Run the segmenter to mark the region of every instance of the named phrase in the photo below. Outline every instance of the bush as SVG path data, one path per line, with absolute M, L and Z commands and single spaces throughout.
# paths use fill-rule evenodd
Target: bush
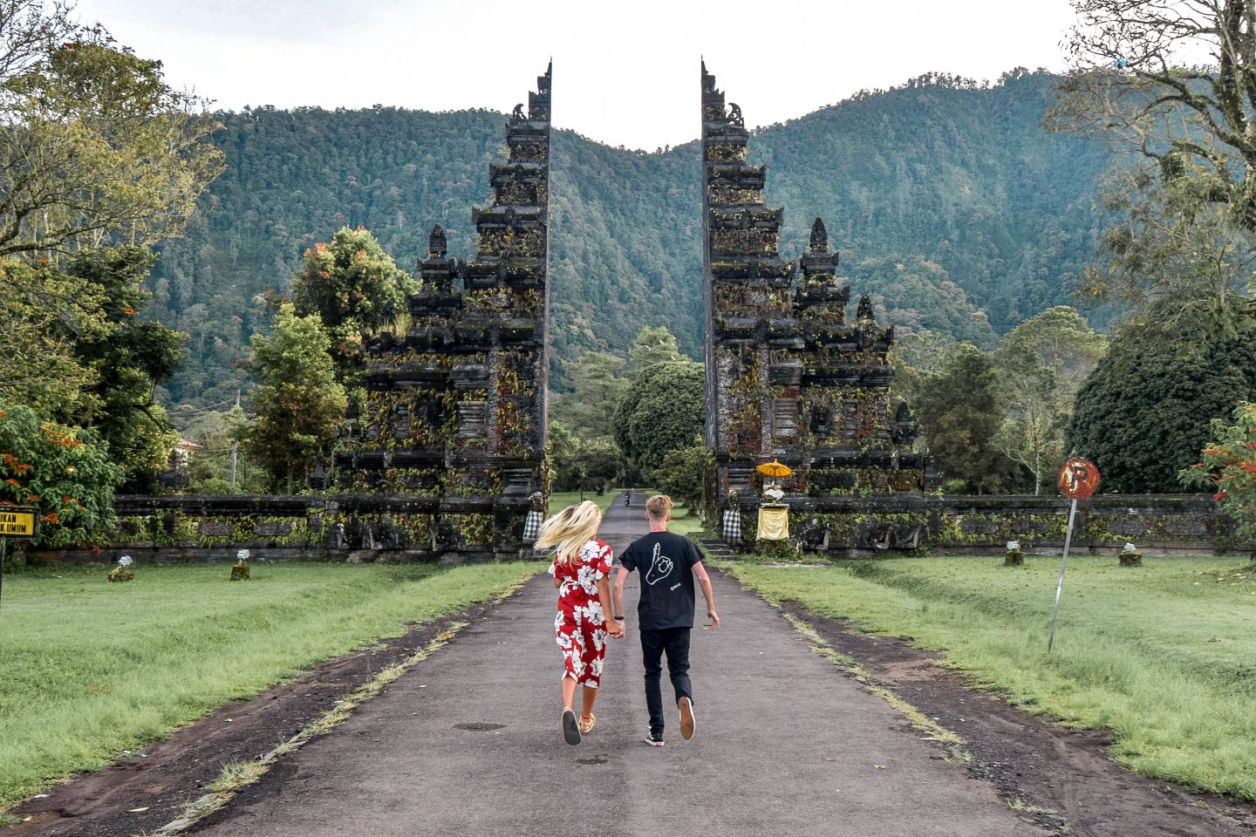
M 38 508 L 40 517 L 40 545 L 59 546 L 90 540 L 114 522 L 113 502 L 115 489 L 123 479 L 123 470 L 110 461 L 104 446 L 91 432 L 43 420 L 30 408 L 0 403 L 0 505 L 30 505 Z
M 1214 498 L 1223 512 L 1235 522 L 1237 538 L 1248 543 L 1256 542 L 1256 403 L 1242 402 L 1233 411 L 1233 424 L 1217 418 L 1210 423 L 1212 440 L 1202 451 L 1202 461 L 1182 470 L 1179 475 L 1185 485 L 1215 489 Z

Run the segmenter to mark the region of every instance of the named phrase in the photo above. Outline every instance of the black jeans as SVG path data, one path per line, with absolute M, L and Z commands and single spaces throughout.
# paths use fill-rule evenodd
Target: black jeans
M 666 652 L 668 669 L 677 702 L 683 697 L 693 699 L 689 674 L 690 627 L 655 630 L 644 629 L 640 631 L 647 705 L 650 718 L 650 731 L 661 735 L 664 729 L 664 721 L 660 681 L 662 656 Z

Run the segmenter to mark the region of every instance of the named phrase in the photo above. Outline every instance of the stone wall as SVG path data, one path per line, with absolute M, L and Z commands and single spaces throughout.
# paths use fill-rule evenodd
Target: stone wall
M 244 547 L 259 559 L 434 561 L 454 563 L 491 557 L 461 550 L 412 549 L 397 533 L 397 520 L 423 520 L 431 530 L 468 513 L 490 519 L 499 512 L 491 500 L 391 499 L 383 503 L 371 496 L 374 512 L 339 507 L 344 498 L 232 496 L 119 497 L 115 508 L 120 522 L 113 537 L 91 549 L 72 548 L 32 552 L 49 560 L 110 562 L 125 553 L 142 560 L 229 561 Z M 1001 552 L 1008 540 L 1019 540 L 1026 552 L 1058 552 L 1063 544 L 1070 502 L 1061 497 L 900 495 L 891 497 L 827 499 L 822 504 L 801 499 L 791 503 L 791 533 L 808 550 L 837 556 L 873 554 L 916 547 L 934 554 Z M 1232 525 L 1218 514 L 1210 495 L 1102 495 L 1079 502 L 1072 549 L 1115 552 L 1129 540 L 1146 553 L 1248 551 L 1252 548 L 1232 541 Z M 743 550 L 754 549 L 756 507 L 748 502 L 742 510 L 743 540 L 734 545 Z M 359 530 L 335 522 L 341 514 Z
M 866 498 L 793 498 L 790 503 L 791 538 L 809 552 L 825 552 L 836 555 L 856 555 L 892 550 L 925 549 L 933 553 L 1001 552 L 1009 540 L 1018 540 L 1025 551 L 1058 551 L 1064 544 L 1071 501 L 1062 497 L 1004 496 L 940 496 L 920 493 Z M 1073 550 L 1119 550 L 1124 543 L 1133 542 L 1139 549 L 1152 553 L 1183 552 L 1208 552 L 1250 549 L 1233 541 L 1233 525 L 1218 513 L 1210 495 L 1100 495 L 1078 502 L 1072 545 Z M 743 551 L 754 550 L 758 506 L 751 500 L 741 504 L 742 540 L 731 545 Z

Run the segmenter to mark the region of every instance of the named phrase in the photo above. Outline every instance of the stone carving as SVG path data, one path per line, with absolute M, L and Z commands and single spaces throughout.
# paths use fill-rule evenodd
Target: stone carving
M 821 218 L 817 217 L 813 223 L 809 245 L 811 250 L 819 252 L 826 252 L 828 248 L 828 241 L 826 229 Z
M 441 226 L 438 224 L 433 227 L 429 237 L 429 259 L 442 259 L 446 256 L 447 250 L 447 242 L 445 232 Z
M 859 321 L 870 321 L 874 320 L 874 313 L 870 297 L 867 295 L 862 295 L 859 301 L 856 319 Z

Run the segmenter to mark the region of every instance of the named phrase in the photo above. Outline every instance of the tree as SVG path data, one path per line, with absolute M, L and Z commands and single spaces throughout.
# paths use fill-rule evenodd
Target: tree
M 1071 0 L 1080 18 L 1067 43 L 1074 69 L 1063 85 L 1051 122 L 1056 127 L 1120 137 L 1168 173 L 1187 174 L 1206 183 L 1211 201 L 1223 204 L 1239 227 L 1256 232 L 1256 83 L 1256 5 L 1246 0 Z
M 656 473 L 656 482 L 660 490 L 683 503 L 688 509 L 700 513 L 705 499 L 707 479 L 714 467 L 714 454 L 704 443 L 690 447 L 673 450 L 665 455 L 662 466 Z
M 165 469 L 178 438 L 163 408 L 153 398 L 156 385 L 169 379 L 183 363 L 185 335 L 155 321 L 140 319 L 139 314 L 151 296 L 141 285 L 156 257 L 146 248 L 127 246 L 99 251 L 78 251 L 71 260 L 66 272 L 84 281 L 102 303 L 99 312 L 105 327 L 76 340 L 75 355 L 95 372 L 95 381 L 85 388 L 84 408 L 73 415 L 74 422 L 96 428 L 113 461 L 123 467 L 128 491 L 154 492 L 158 473 Z
M 624 366 L 623 358 L 615 355 L 598 352 L 584 352 L 572 368 L 573 390 L 569 393 L 556 393 L 550 401 L 550 413 L 557 420 L 562 422 L 577 436 L 585 440 L 612 436 L 611 423 L 614 405 L 624 390 L 627 381 L 616 377 L 616 372 Z
M 46 9 L 43 0 L 0 0 L 0 255 L 70 251 L 116 243 L 147 245 L 181 232 L 202 190 L 222 169 L 222 153 L 207 140 L 218 124 L 198 112 L 204 104 L 194 96 L 174 91 L 163 82 L 160 62 L 141 59 L 119 45 L 102 28 L 83 28 L 69 21 L 72 5 L 57 1 Z
M 562 421 L 550 419 L 547 438 L 549 468 L 552 473 L 552 489 L 559 492 L 573 491 L 580 488 L 584 479 L 584 461 L 580 454 L 580 442 Z
M 1102 203 L 1110 218 L 1115 219 L 1104 235 L 1104 242 L 1111 257 L 1105 266 L 1086 268 L 1078 288 L 1079 297 L 1093 303 L 1116 304 L 1133 310 L 1162 299 L 1174 299 L 1176 312 L 1165 310 L 1165 314 L 1176 317 L 1198 308 L 1204 318 L 1192 317 L 1213 329 L 1233 333 L 1239 324 L 1232 315 L 1240 309 L 1231 303 L 1250 295 L 1256 262 L 1251 231 L 1237 225 L 1226 202 L 1218 201 L 1207 178 L 1187 176 L 1181 169 L 1175 169 L 1156 177 L 1144 170 L 1124 170 L 1111 175 Z
M 998 405 L 996 379 L 992 358 L 970 344 L 959 343 L 953 346 L 940 370 L 924 382 L 914 409 L 938 468 L 957 490 L 985 493 L 1003 490 L 1013 478 L 1013 464 L 995 446 L 994 439 L 1003 418 Z
M 1035 496 L 1063 460 L 1064 431 L 1078 389 L 1106 350 L 1107 341 L 1102 335 L 1096 334 L 1075 310 L 1066 306 L 1056 306 L 1023 323 L 1007 335 L 994 355 L 998 397 L 1004 415 L 995 444 L 1011 460 L 1025 467 L 1033 475 Z
M 559 491 L 573 491 L 583 489 L 595 490 L 601 493 L 618 478 L 621 468 L 619 452 L 609 438 L 584 439 L 574 435 L 561 421 L 551 421 L 549 427 L 549 460 L 553 475 L 553 489 Z
M 181 437 L 199 445 L 188 453 L 188 469 L 189 483 L 186 489 L 189 493 L 204 494 L 265 493 L 268 489 L 268 475 L 245 457 L 239 456 L 238 441 L 249 423 L 242 407 L 234 406 L 226 411 L 209 410 L 197 413 L 192 408 L 185 408 L 182 416 L 176 414 Z
M 57 266 L 46 261 L 29 264 L 11 258 L 0 261 L 0 312 L 4 326 L 0 333 L 0 397 L 34 408 L 47 419 L 95 429 L 113 461 L 123 467 L 129 490 L 151 491 L 177 439 L 163 409 L 154 400 L 155 385 L 169 378 L 182 362 L 184 336 L 159 323 L 139 317 L 150 296 L 140 287 L 155 257 L 145 248 L 127 246 L 96 251 L 81 250 Z
M 1105 492 L 1171 492 L 1178 489 L 1177 473 L 1197 460 L 1213 419 L 1227 416 L 1240 401 L 1256 400 L 1256 330 L 1249 325 L 1232 336 L 1209 330 L 1199 317 L 1178 316 L 1173 300 L 1154 303 L 1118 330 L 1107 353 L 1080 388 L 1066 435 L 1066 446 L 1093 460 L 1102 473 Z M 1243 312 L 1233 314 L 1237 321 Z
M 35 505 L 40 513 L 40 544 L 58 546 L 91 540 L 114 522 L 113 508 L 114 492 L 123 477 L 121 469 L 111 463 L 105 447 L 97 442 L 91 432 L 47 421 L 32 408 L 0 402 L 0 505 Z
M 255 418 L 242 434 L 241 441 L 253 460 L 270 472 L 273 487 L 291 492 L 297 479 L 304 477 L 320 455 L 329 448 L 344 417 L 347 401 L 344 388 L 335 379 L 329 336 L 316 315 L 298 316 L 289 302 L 278 309 L 273 334 L 269 337 L 254 335 L 251 362 L 262 382 L 253 395 Z
M 99 312 L 103 303 L 98 290 L 92 288 L 80 278 L 69 275 L 46 262 L 31 264 L 12 258 L 0 259 L 0 401 L 28 406 L 46 417 L 79 413 L 83 408 L 84 392 L 98 381 L 98 371 L 82 360 L 75 349 L 79 341 L 100 339 L 108 329 Z
M 415 283 L 381 247 L 372 234 L 364 228 L 343 227 L 335 233 L 330 243 L 320 242 L 305 252 L 303 267 L 293 282 L 293 299 L 297 316 L 317 315 L 331 338 L 331 352 L 337 363 L 338 379 L 346 380 L 345 375 L 360 363 L 362 336 L 393 321 L 403 311 L 406 294 L 415 290 Z
M 643 326 L 633 340 L 628 352 L 629 366 L 629 375 L 634 376 L 641 371 L 655 364 L 688 360 L 680 351 L 676 337 L 664 326 Z
M 651 479 L 668 452 L 692 446 L 701 437 L 705 420 L 705 379 L 702 364 L 685 361 L 657 363 L 642 369 L 629 386 L 615 410 L 612 424 L 616 443 L 630 465 L 639 470 L 645 478 Z
M 911 405 L 915 405 L 925 381 L 940 370 L 942 364 L 954 342 L 951 338 L 939 333 L 923 329 L 898 335 L 889 350 L 888 359 L 894 372 L 891 384 L 891 394 Z

